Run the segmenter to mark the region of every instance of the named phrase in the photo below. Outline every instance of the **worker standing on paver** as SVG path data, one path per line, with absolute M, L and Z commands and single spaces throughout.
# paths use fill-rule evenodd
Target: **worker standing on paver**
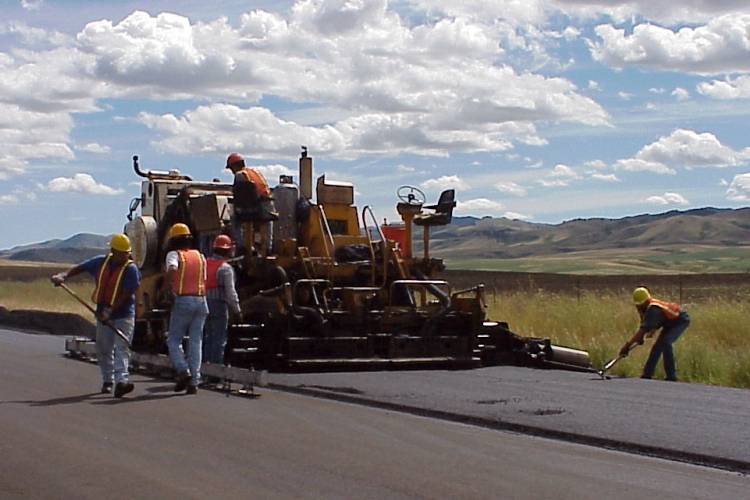
M 632 298 L 640 317 L 640 327 L 631 338 L 620 350 L 620 356 L 627 356 L 631 347 L 637 344 L 642 344 L 645 338 L 651 338 L 657 330 L 661 328 L 644 366 L 641 378 L 648 379 L 652 378 L 659 360 L 663 355 L 663 363 L 667 381 L 677 381 L 675 359 L 672 345 L 682 334 L 690 324 L 689 314 L 681 308 L 679 304 L 666 302 L 653 298 L 646 287 L 639 287 L 634 290 Z
M 165 283 L 174 297 L 167 337 L 168 350 L 177 374 L 177 382 L 173 391 L 180 392 L 187 389 L 187 394 L 196 394 L 201 377 L 200 371 L 202 354 L 203 328 L 208 311 L 205 295 L 206 261 L 202 254 L 196 249 L 192 249 L 192 236 L 187 224 L 177 223 L 171 227 L 169 244 L 171 249 L 166 256 L 166 268 Z M 181 342 L 188 336 L 187 359 Z
M 207 266 L 206 293 L 209 313 L 204 327 L 203 356 L 204 360 L 214 364 L 223 364 L 230 310 L 236 316 L 240 316 L 241 312 L 238 295 L 235 286 L 235 271 L 227 262 L 232 252 L 232 241 L 230 237 L 222 234 L 216 237 L 213 244 L 213 254 L 206 260 Z
M 113 327 L 118 329 L 132 342 L 135 322 L 135 293 L 139 286 L 141 277 L 139 269 L 130 258 L 131 244 L 127 234 L 114 234 L 110 241 L 110 252 L 87 260 L 62 273 L 54 275 L 51 279 L 56 286 L 60 286 L 70 277 L 86 272 L 95 277 L 95 288 L 92 294 L 92 299 L 96 305 L 96 355 L 102 378 L 101 394 L 111 393 L 114 386 L 114 397 L 119 398 L 134 390 L 134 384 L 129 381 L 130 351 L 124 340 L 115 333 Z

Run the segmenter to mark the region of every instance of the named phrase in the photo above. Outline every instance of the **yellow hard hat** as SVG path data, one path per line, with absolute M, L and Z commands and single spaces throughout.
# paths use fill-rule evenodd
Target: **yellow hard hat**
M 634 290 L 633 295 L 633 301 L 634 305 L 641 305 L 648 301 L 651 297 L 649 292 L 647 288 L 643 287 L 639 287 Z
M 187 225 L 183 223 L 177 223 L 172 226 L 170 230 L 169 237 L 171 238 L 183 236 L 190 236 L 191 233 Z
M 131 252 L 131 244 L 130 240 L 127 235 L 119 233 L 114 235 L 113 235 L 110 241 L 110 249 L 121 252 Z

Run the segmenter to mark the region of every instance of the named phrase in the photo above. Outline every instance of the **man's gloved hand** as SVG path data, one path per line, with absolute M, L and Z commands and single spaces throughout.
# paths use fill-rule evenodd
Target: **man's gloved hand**
M 627 343 L 623 345 L 619 352 L 619 356 L 623 357 L 627 357 L 629 354 L 630 349 L 630 345 L 631 344 Z
M 56 274 L 51 277 L 51 281 L 56 285 L 54 286 L 59 286 L 64 283 L 68 276 L 67 273 L 58 273 L 60 274 Z
M 107 323 L 105 322 L 109 321 L 112 310 L 108 307 L 106 307 L 97 315 L 97 319 L 102 323 Z

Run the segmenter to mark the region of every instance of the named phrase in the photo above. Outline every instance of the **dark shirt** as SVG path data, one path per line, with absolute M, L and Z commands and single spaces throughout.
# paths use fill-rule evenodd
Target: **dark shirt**
M 655 305 L 651 305 L 647 309 L 641 320 L 641 324 L 640 327 L 646 332 L 651 332 L 660 328 L 669 327 L 689 320 L 687 312 L 681 309 L 678 317 L 673 319 L 669 318 L 661 307 Z
M 110 319 L 120 319 L 133 316 L 135 315 L 135 296 L 134 292 L 138 289 L 141 277 L 139 269 L 134 263 L 130 263 L 126 268 L 122 279 L 121 286 L 125 292 L 130 291 L 128 299 L 122 306 L 115 310 L 110 314 Z M 107 255 L 101 255 L 92 258 L 82 263 L 81 266 L 83 270 L 92 275 L 96 280 L 98 270 Z M 104 308 L 104 304 L 97 304 L 96 311 L 98 315 Z M 117 267 L 110 261 L 110 268 Z

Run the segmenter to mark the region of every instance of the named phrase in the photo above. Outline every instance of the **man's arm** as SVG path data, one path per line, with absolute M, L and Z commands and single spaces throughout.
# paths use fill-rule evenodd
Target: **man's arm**
M 59 286 L 63 283 L 70 277 L 80 274 L 86 271 L 81 263 L 72 267 L 64 272 L 53 275 L 51 279 L 55 286 Z

